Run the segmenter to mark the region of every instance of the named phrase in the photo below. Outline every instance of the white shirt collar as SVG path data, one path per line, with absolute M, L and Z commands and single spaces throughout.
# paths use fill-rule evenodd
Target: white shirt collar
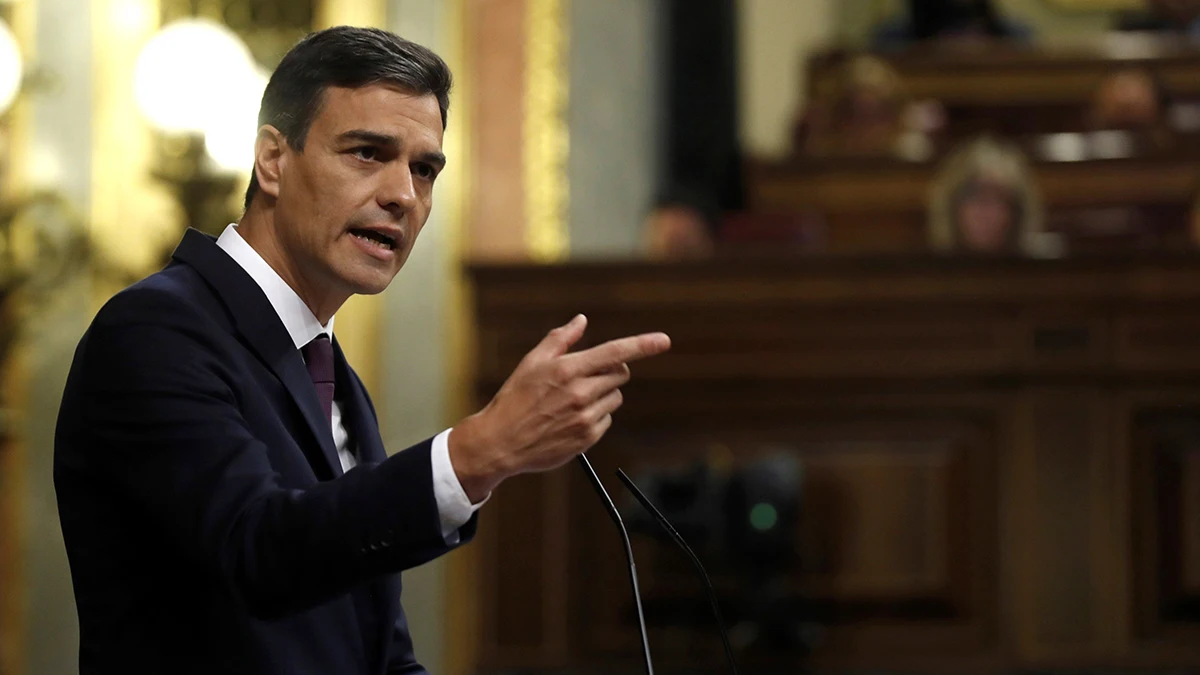
M 332 339 L 333 335 L 334 317 L 323 327 L 301 298 L 263 258 L 260 254 L 243 239 L 238 232 L 235 224 L 229 224 L 218 239 L 216 244 L 245 270 L 262 290 L 287 330 L 297 348 L 301 348 L 323 332 Z

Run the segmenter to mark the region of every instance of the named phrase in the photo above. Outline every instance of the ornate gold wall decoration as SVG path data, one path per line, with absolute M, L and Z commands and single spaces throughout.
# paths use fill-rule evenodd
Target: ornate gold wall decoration
M 314 26 L 317 30 L 339 25 L 385 27 L 387 18 L 387 3 L 383 0 L 306 0 L 316 2 Z
M 570 253 L 567 221 L 569 190 L 567 167 L 569 144 L 567 113 L 569 84 L 568 75 L 568 33 L 566 15 L 568 0 L 527 0 L 526 88 L 523 133 L 524 172 L 527 216 L 526 240 L 530 256 L 536 260 L 547 262 L 564 259 Z
M 27 381 L 21 358 L 12 358 L 10 363 L 0 362 L 0 589 L 4 589 L 0 594 L 0 675 L 24 673 L 27 656 L 26 596 L 22 579 L 22 546 L 25 534 L 23 506 L 26 494 L 25 475 L 25 447 L 12 431 L 20 422 L 4 404 L 20 399 Z M 19 97 L 14 106 L 0 121 L 0 192 L 6 196 L 16 194 L 27 188 L 25 167 L 32 110 L 28 101 Z M 27 62 L 33 59 L 36 30 L 36 4 L 29 2 L 0 4 L 0 18 L 9 24 Z M 0 323 L 11 325 L 12 316 L 0 315 Z M 8 350 L 2 350 L 5 356 L 10 357 Z
M 134 90 L 135 62 L 141 47 L 159 27 L 159 3 L 155 0 L 94 0 L 90 5 L 92 29 L 92 129 L 90 205 L 88 218 L 95 243 L 105 257 L 124 269 L 150 273 L 161 261 L 162 251 L 178 241 L 180 216 L 178 207 L 151 175 L 154 158 L 154 138 L 151 128 L 136 106 Z M 99 284 L 95 290 L 97 303 L 103 302 L 120 287 Z

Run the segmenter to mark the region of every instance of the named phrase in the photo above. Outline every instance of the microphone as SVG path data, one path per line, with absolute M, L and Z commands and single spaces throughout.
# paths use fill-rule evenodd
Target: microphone
M 738 669 L 725 625 L 719 607 L 718 599 L 710 579 L 699 558 L 662 512 L 654 506 L 650 500 L 622 470 L 617 469 L 617 476 L 638 501 L 655 519 L 662 528 L 670 537 L 687 555 L 703 580 L 712 611 L 721 637 L 725 655 L 732 675 L 738 675 Z M 639 617 L 641 611 L 639 598 Z
M 588 459 L 581 453 L 577 459 L 601 500 L 610 517 L 616 525 L 621 535 L 628 564 L 643 650 L 644 663 L 646 675 L 653 675 L 653 667 L 639 586 L 633 552 L 627 530 L 619 513 L 611 498 L 599 479 Z

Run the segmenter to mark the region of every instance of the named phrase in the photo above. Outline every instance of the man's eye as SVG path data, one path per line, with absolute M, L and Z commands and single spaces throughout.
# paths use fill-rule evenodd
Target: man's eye
M 433 180 L 436 176 L 436 172 L 432 166 L 428 164 L 418 164 L 416 168 L 416 175 L 421 178 L 427 180 Z
M 363 146 L 353 150 L 354 155 L 359 158 L 368 161 L 372 161 L 376 159 L 378 155 L 377 149 L 371 146 Z

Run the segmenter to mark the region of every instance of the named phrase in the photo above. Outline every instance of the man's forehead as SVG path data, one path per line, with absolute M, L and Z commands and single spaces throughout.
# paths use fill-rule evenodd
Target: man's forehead
M 352 129 L 368 127 L 381 132 L 396 132 L 415 128 L 423 132 L 427 132 L 440 144 L 442 136 L 442 126 L 440 108 L 437 98 L 432 94 L 415 94 L 399 87 L 383 84 L 370 84 L 360 88 L 328 87 L 315 124 L 322 124 L 328 132 L 336 135 Z

